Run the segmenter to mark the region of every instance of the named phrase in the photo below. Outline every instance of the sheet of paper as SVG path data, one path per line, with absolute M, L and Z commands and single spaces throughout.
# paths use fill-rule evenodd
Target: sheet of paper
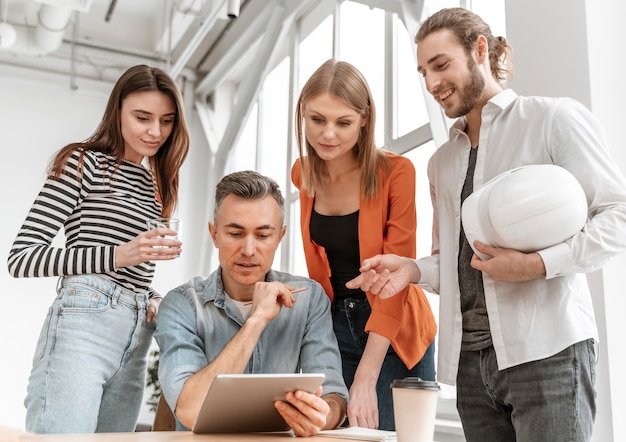
M 349 439 L 363 441 L 381 441 L 385 442 L 390 441 L 396 441 L 396 431 L 379 430 L 353 426 L 353 427 L 344 428 L 333 430 L 324 430 L 319 432 L 319 435 L 344 439 Z

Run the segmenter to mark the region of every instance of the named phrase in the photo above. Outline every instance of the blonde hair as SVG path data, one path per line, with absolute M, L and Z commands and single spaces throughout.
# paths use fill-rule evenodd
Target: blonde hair
M 366 123 L 361 127 L 358 139 L 353 149 L 358 161 L 363 184 L 362 192 L 365 199 L 370 199 L 377 195 L 379 188 L 378 166 L 382 167 L 388 174 L 389 166 L 387 157 L 382 150 L 375 148 L 374 133 L 376 113 L 372 95 L 367 82 L 361 73 L 352 65 L 346 62 L 330 59 L 320 66 L 308 80 L 302 89 L 296 107 L 295 119 L 296 133 L 303 179 L 302 186 L 310 196 L 314 196 L 314 190 L 320 185 L 322 173 L 325 172 L 326 165 L 306 139 L 304 132 L 304 106 L 309 99 L 323 93 L 327 93 L 341 100 L 360 114 Z

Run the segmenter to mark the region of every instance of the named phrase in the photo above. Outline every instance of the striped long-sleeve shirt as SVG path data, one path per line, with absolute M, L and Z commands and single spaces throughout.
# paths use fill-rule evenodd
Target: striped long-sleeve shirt
M 150 296 L 157 296 L 150 288 L 155 266 L 152 262 L 121 268 L 115 268 L 114 261 L 115 246 L 130 241 L 147 228 L 146 220 L 160 216 L 162 207 L 156 196 L 151 172 L 141 165 L 124 161 L 120 164 L 110 155 L 92 151 L 84 152 L 82 169 L 78 167 L 80 152 L 76 151 L 71 155 L 59 179 L 48 178 L 33 204 L 10 250 L 8 261 L 9 273 L 15 277 L 39 277 L 87 274 L 96 274 L 134 292 L 145 292 Z M 66 239 L 65 248 L 53 247 L 52 241 L 63 225 Z

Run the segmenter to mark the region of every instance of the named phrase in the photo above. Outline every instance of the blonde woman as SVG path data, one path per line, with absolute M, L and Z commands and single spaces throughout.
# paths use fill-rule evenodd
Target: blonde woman
M 301 91 L 295 115 L 300 156 L 292 167 L 292 182 L 300 189 L 301 231 L 309 276 L 321 283 L 332 302 L 334 330 L 338 340 L 342 358 L 344 380 L 349 389 L 348 425 L 391 430 L 395 429 L 390 383 L 394 379 L 415 376 L 428 380 L 435 380 L 433 339 L 436 333 L 436 325 L 428 301 L 420 288 L 410 285 L 392 298 L 384 301 L 359 289 L 347 289 L 345 283 L 358 275 L 361 261 L 383 252 L 415 257 L 416 247 L 415 171 L 410 159 L 376 148 L 374 142 L 375 106 L 368 84 L 360 72 L 351 64 L 331 59 L 324 63 L 310 78 Z

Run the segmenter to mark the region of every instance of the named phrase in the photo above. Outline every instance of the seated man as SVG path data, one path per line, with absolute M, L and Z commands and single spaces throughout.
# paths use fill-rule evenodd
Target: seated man
M 197 277 L 168 293 L 160 306 L 155 337 L 160 348 L 159 377 L 163 393 L 178 422 L 177 429 L 192 428 L 214 376 L 223 373 L 262 373 L 319 372 L 327 375 L 323 385 L 315 394 L 299 391 L 286 393 L 285 402 L 277 401 L 275 407 L 297 436 L 310 436 L 322 429 L 336 429 L 345 419 L 348 393 L 341 375 L 341 362 L 337 342 L 333 332 L 329 301 L 321 286 L 313 280 L 271 270 L 275 252 L 286 230 L 284 224 L 284 201 L 278 186 L 274 181 L 255 172 L 245 171 L 227 175 L 217 185 L 215 202 L 214 223 L 208 223 L 214 245 L 218 248 L 220 267 L 207 278 Z M 291 293 L 292 284 L 308 288 L 299 294 Z

